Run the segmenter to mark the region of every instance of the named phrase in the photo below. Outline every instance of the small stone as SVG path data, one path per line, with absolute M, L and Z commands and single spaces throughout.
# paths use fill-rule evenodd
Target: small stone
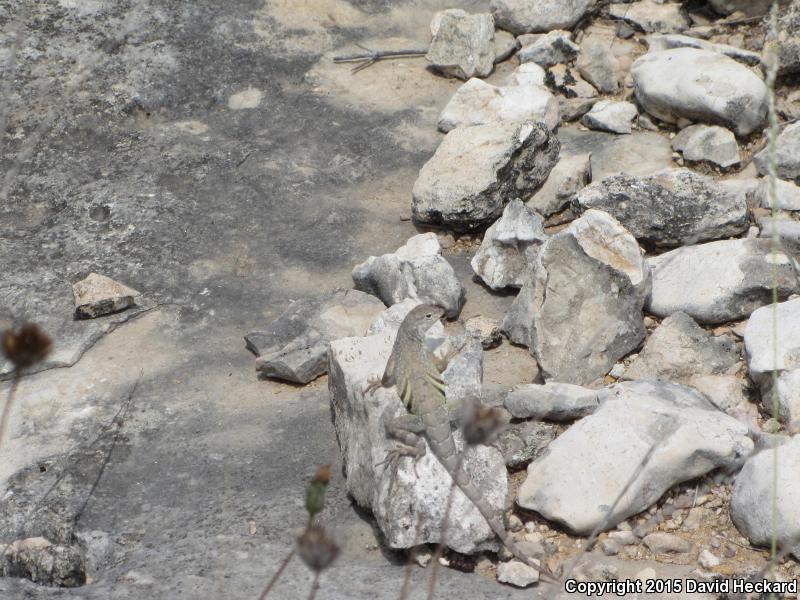
M 138 291 L 122 284 L 106 276 L 91 272 L 86 278 L 73 284 L 72 289 L 74 298 L 76 319 L 87 319 L 99 317 L 122 311 L 133 306 L 140 295 Z
M 712 510 L 708 508 L 700 506 L 695 506 L 689 510 L 689 512 L 683 523 L 683 527 L 687 530 L 695 530 L 700 528 L 701 526 L 710 524 L 713 514 Z
M 639 543 L 639 537 L 636 536 L 632 530 L 623 530 L 621 531 L 613 531 L 608 534 L 608 537 L 613 540 L 620 545 L 633 545 Z
M 684 554 L 691 551 L 692 545 L 689 541 L 682 538 L 678 535 L 660 532 L 654 532 L 646 536 L 643 541 L 646 546 L 655 554 Z
M 549 444 L 556 436 L 554 425 L 535 421 L 526 421 L 521 423 L 512 423 L 500 434 L 493 444 L 503 455 L 506 466 L 512 469 L 518 469 L 524 467 L 543 453 Z
M 636 580 L 644 582 L 651 580 L 656 579 L 657 575 L 656 571 L 652 567 L 648 567 L 636 573 L 634 577 Z
M 426 57 L 433 68 L 447 76 L 468 79 L 475 76 L 482 77 L 489 75 L 492 71 L 495 60 L 495 48 L 494 44 L 495 24 L 491 14 L 477 14 L 471 15 L 460 9 L 449 9 L 435 14 L 431 22 L 432 40 Z
M 580 50 L 576 65 L 581 75 L 598 90 L 604 94 L 615 94 L 619 90 L 620 68 L 619 62 L 607 46 L 598 42 L 584 43 Z
M 548 84 L 556 91 L 567 99 L 571 98 L 588 99 L 597 97 L 598 93 L 596 89 L 576 72 L 564 64 L 558 64 L 548 69 L 547 74 Z
M 778 27 L 776 31 L 779 43 L 779 74 L 783 76 L 792 75 L 800 72 L 800 3 L 794 0 L 786 9 L 779 13 Z M 769 11 L 765 10 L 758 14 L 763 14 Z M 769 0 L 760 0 L 761 4 Z
M 513 532 L 517 532 L 523 530 L 523 523 L 521 519 L 517 516 L 512 514 L 507 521 L 507 526 L 509 531 Z
M 495 64 L 499 63 L 509 58 L 518 48 L 518 43 L 515 37 L 509 32 L 501 30 L 496 30 L 495 33 L 494 44 L 495 56 L 494 60 Z
M 800 211 L 800 187 L 789 181 L 785 181 L 780 179 L 775 179 L 775 207 L 780 210 L 795 211 Z M 770 189 L 768 178 L 762 178 L 759 182 L 754 194 L 754 198 L 758 205 L 767 208 L 771 208 Z
M 542 186 L 526 204 L 544 216 L 549 216 L 562 210 L 573 198 L 578 191 L 589 183 L 592 177 L 591 160 L 591 153 L 568 155 L 561 156 L 558 162 L 553 168 Z
M 787 180 L 796 180 L 800 184 L 800 121 L 789 125 L 779 134 L 776 140 L 776 172 L 778 177 Z M 754 160 L 759 174 L 768 176 L 768 147 L 755 155 Z
M 591 110 L 582 117 L 581 123 L 592 129 L 620 134 L 627 134 L 631 132 L 632 128 L 631 123 L 636 117 L 638 113 L 636 106 L 629 102 L 619 101 L 602 100 L 593 105 Z
M 685 159 L 691 161 L 707 161 L 725 168 L 732 166 L 740 162 L 739 148 L 734 133 L 720 126 L 693 125 L 682 130 L 672 141 L 672 147 L 676 150 L 682 152 Z
M 545 85 L 547 72 L 541 67 L 535 63 L 531 62 L 527 62 L 519 65 L 509 76 L 506 81 L 505 85 L 509 86 L 518 85 Z
M 528 0 L 492 0 L 491 9 L 498 27 L 516 34 L 521 34 L 531 32 L 547 32 L 557 29 L 570 29 L 576 25 L 594 2 L 590 0 L 571 0 L 567 3 L 563 0 L 539 0 L 533 3 Z
M 511 560 L 511 561 L 499 563 L 497 567 L 497 579 L 502 583 L 507 583 L 517 587 L 524 588 L 538 582 L 539 578 L 538 570 L 518 560 Z
M 701 566 L 707 569 L 712 569 L 720 565 L 720 559 L 708 550 L 704 549 L 700 554 L 698 558 L 698 561 Z
M 688 18 L 684 15 L 680 4 L 674 3 L 658 3 L 652 0 L 641 0 L 634 3 L 613 4 L 609 5 L 609 15 L 614 18 L 621 19 L 648 33 L 656 32 L 663 33 L 677 33 L 685 31 L 690 25 Z
M 621 548 L 617 542 L 612 539 L 606 539 L 601 542 L 601 548 L 603 552 L 606 556 L 612 556 L 616 555 L 620 552 Z
M 503 405 L 511 414 L 515 418 L 554 421 L 570 421 L 579 419 L 595 411 L 599 405 L 597 391 L 571 384 L 551 382 L 543 385 L 537 384 L 518 384 L 505 394 Z
M 536 36 L 533 42 L 523 45 L 517 55 L 521 63 L 533 62 L 545 68 L 572 60 L 581 48 L 572 41 L 572 33 L 564 30 L 554 30 L 544 35 Z
M 423 568 L 427 567 L 433 557 L 433 553 L 427 545 L 421 545 L 409 549 L 410 554 L 417 565 Z
M 478 315 L 467 320 L 465 324 L 466 331 L 480 337 L 482 346 L 486 350 L 499 346 L 502 340 L 502 336 L 499 323 L 497 320 Z

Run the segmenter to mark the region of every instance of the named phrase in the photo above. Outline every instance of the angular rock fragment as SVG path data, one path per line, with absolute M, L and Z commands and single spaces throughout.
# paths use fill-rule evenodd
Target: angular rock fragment
M 327 366 L 327 354 L 330 341 L 340 338 L 365 334 L 371 323 L 385 308 L 384 304 L 374 296 L 357 290 L 346 290 L 320 295 L 295 301 L 264 330 L 251 332 L 244 337 L 246 346 L 256 357 L 256 369 L 264 376 L 305 384 L 325 373 Z
M 526 122 L 522 124 L 507 122 L 456 128 L 447 134 L 432 158 L 424 165 L 413 188 L 412 209 L 414 219 L 419 222 L 445 225 L 457 230 L 469 230 L 491 223 L 500 216 L 505 205 L 514 198 L 528 199 L 547 177 L 557 160 L 560 146 L 557 138 L 541 123 Z
M 611 4 L 608 10 L 611 17 L 621 19 L 647 33 L 657 32 L 662 33 L 678 33 L 689 29 L 690 21 L 683 13 L 679 3 L 661 3 L 650 0 L 641 0 L 634 3 Z
M 551 67 L 547 72 L 548 83 L 559 93 L 563 95 L 565 99 L 580 98 L 586 99 L 591 98 L 596 98 L 598 94 L 597 90 L 590 84 L 581 78 L 581 76 L 565 65 L 562 64 Z
M 500 121 L 519 123 L 526 121 L 542 122 L 551 130 L 556 128 L 559 122 L 558 102 L 545 86 L 533 84 L 511 85 L 498 88 L 474 77 L 462 85 L 453 96 L 443 110 L 438 119 L 438 129 L 447 132 L 457 127 L 492 123 Z
M 694 125 L 685 128 L 672 140 L 672 148 L 682 153 L 685 160 L 692 161 L 707 161 L 725 168 L 738 164 L 740 160 L 739 148 L 734 134 L 729 130 L 719 126 Z
M 735 46 L 714 43 L 687 35 L 673 34 L 662 35 L 660 34 L 654 34 L 646 37 L 646 41 L 650 52 L 656 52 L 684 47 L 713 51 L 727 56 L 744 64 L 751 66 L 758 66 L 761 62 L 761 58 L 760 54 L 742 49 Z
M 800 185 L 800 121 L 789 125 L 779 134 L 776 140 L 776 173 L 779 178 L 787 180 L 795 180 Z M 760 175 L 768 175 L 768 147 L 754 156 L 754 161 Z
M 594 0 L 539 0 L 535 3 L 528 0 L 492 0 L 491 7 L 497 26 L 517 34 L 532 32 L 547 32 L 557 29 L 571 29 L 583 16 L 592 4 Z
M 527 35 L 520 38 L 522 46 L 518 53 L 518 57 L 521 63 L 533 62 L 544 68 L 572 60 L 577 54 L 580 47 L 572 41 L 572 33 L 564 30 L 555 30 L 543 35 Z M 532 38 L 531 42 L 526 43 L 526 38 Z
M 90 273 L 87 277 L 73 284 L 72 288 L 75 305 L 75 319 L 91 319 L 119 312 L 135 305 L 137 297 L 141 295 L 138 291 L 122 284 L 108 277 L 95 273 Z
M 544 452 L 547 446 L 556 436 L 555 425 L 533 421 L 510 424 L 492 445 L 502 453 L 506 464 L 509 468 L 517 469 L 525 466 Z
M 531 62 L 520 64 L 509 76 L 504 84 L 508 86 L 521 85 L 526 85 L 531 84 L 544 86 L 546 83 L 546 78 L 547 72 L 540 66 Z
M 624 372 L 624 379 L 660 379 L 687 383 L 693 375 L 716 375 L 729 373 L 738 369 L 739 355 L 736 345 L 730 337 L 724 335 L 716 337 L 704 330 L 688 315 L 682 312 L 676 312 L 665 319 L 655 330 L 647 341 L 643 349 Z
M 648 311 L 662 318 L 682 310 L 701 324 L 717 324 L 747 317 L 756 309 L 772 302 L 772 260 L 769 240 L 761 239 L 723 240 L 679 248 L 649 259 L 648 263 L 652 271 L 652 291 L 648 304 Z M 776 258 L 778 285 L 778 296 L 781 300 L 798 291 L 797 275 L 789 257 L 780 251 Z
M 791 182 L 777 179 L 775 181 L 775 205 L 777 209 L 791 211 L 800 211 L 800 187 Z M 758 206 L 766 208 L 771 208 L 770 187 L 768 178 L 762 178 L 759 182 L 754 194 L 754 198 Z
M 662 247 L 677 246 L 738 235 L 746 232 L 749 226 L 749 215 L 745 193 L 735 193 L 732 188 L 720 186 L 715 180 L 687 169 L 671 169 L 647 176 L 639 177 L 623 174 L 616 174 L 588 185 L 576 194 L 574 204 L 579 210 L 594 209 L 604 210 L 613 216 L 639 240 L 647 244 Z
M 514 418 L 520 418 L 560 422 L 580 419 L 594 412 L 599 407 L 598 391 L 571 384 L 550 382 L 543 385 L 535 384 L 521 384 L 514 387 L 506 393 L 503 402 L 504 406 Z
M 570 203 L 576 193 L 590 182 L 592 178 L 591 153 L 574 155 L 565 155 L 561 157 L 550 173 L 546 181 L 527 203 L 532 208 L 546 217 L 561 210 Z
M 620 65 L 618 60 L 607 46 L 598 42 L 591 42 L 582 44 L 576 65 L 582 77 L 603 94 L 615 94 L 619 89 Z
M 499 346 L 502 341 L 502 334 L 499 323 L 494 319 L 478 315 L 469 319 L 465 322 L 465 329 L 467 333 L 478 336 L 484 349 L 490 349 Z
M 712 51 L 689 48 L 678 48 L 659 52 L 649 52 L 634 62 L 631 70 L 637 100 L 647 112 L 668 123 L 676 123 L 682 119 L 710 124 L 718 124 L 730 128 L 738 135 L 747 135 L 764 125 L 767 112 L 767 90 L 763 80 L 747 67 L 728 57 Z
M 514 559 L 510 561 L 499 563 L 497 569 L 497 580 L 502 583 L 507 583 L 522 588 L 527 587 L 539 581 L 539 571 L 519 560 Z
M 495 64 L 504 61 L 514 54 L 518 48 L 518 43 L 515 37 L 511 33 L 501 30 L 496 30 L 494 42 L 495 56 L 494 60 Z
M 736 478 L 731 498 L 730 516 L 739 531 L 749 539 L 752 544 L 768 548 L 772 542 L 773 532 L 777 534 L 778 547 L 791 550 L 795 557 L 800 561 L 800 478 L 790 475 L 800 472 L 800 435 L 794 435 L 789 442 L 772 449 L 765 450 L 750 458 Z M 780 471 L 776 498 L 777 518 L 777 529 L 774 525 L 772 505 L 774 478 L 775 453 Z
M 635 240 L 613 217 L 601 211 L 590 210 L 564 230 L 549 238 L 542 247 L 534 263 L 532 279 L 524 285 L 503 322 L 503 329 L 513 342 L 528 346 L 541 368 L 545 379 L 580 384 L 588 383 L 605 374 L 622 357 L 637 347 L 644 338 L 642 307 L 649 288 L 649 271 L 642 257 L 642 252 Z
M 471 15 L 460 9 L 449 9 L 435 14 L 431 24 L 432 40 L 426 57 L 434 69 L 448 76 L 464 79 L 487 76 L 492 72 L 495 60 L 494 31 L 494 20 L 491 14 L 477 14 Z
M 527 477 L 520 489 L 517 502 L 523 507 L 532 510 L 580 535 L 586 535 L 602 523 L 608 530 L 626 518 L 648 508 L 675 484 L 701 476 L 716 468 L 736 468 L 753 450 L 747 427 L 731 417 L 720 413 L 704 396 L 693 390 L 671 382 L 622 382 L 600 392 L 600 409 L 575 424 L 548 445 L 548 452 L 529 465 Z M 611 514 L 607 512 L 635 473 L 635 479 Z M 644 460 L 655 446 L 649 460 Z
M 581 123 L 592 129 L 620 134 L 630 134 L 632 128 L 631 123 L 636 117 L 638 113 L 635 105 L 631 103 L 622 101 L 616 101 L 602 100 L 593 105 L 590 111 L 582 117 Z
M 472 269 L 490 288 L 498 290 L 507 287 L 521 287 L 528 277 L 529 267 L 547 237 L 544 231 L 542 217 L 517 198 L 507 205 L 501 218 L 487 230 L 481 245 L 471 262 Z
M 375 295 L 389 306 L 408 298 L 443 307 L 449 318 L 457 316 L 464 302 L 464 289 L 450 264 L 441 255 L 441 248 L 436 234 L 431 232 L 411 237 L 406 243 L 395 252 L 377 257 L 372 256 L 354 268 L 352 274 L 356 289 Z

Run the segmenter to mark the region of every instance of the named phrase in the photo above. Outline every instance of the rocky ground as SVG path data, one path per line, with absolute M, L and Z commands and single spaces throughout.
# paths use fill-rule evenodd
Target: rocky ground
M 43 0 L 25 4 L 0 2 L 3 113 L 0 312 L 3 328 L 25 319 L 39 323 L 54 341 L 48 357 L 25 370 L 0 454 L 0 598 L 256 598 L 305 524 L 304 489 L 319 465 L 334 464 L 322 523 L 342 550 L 322 578 L 318 598 L 397 598 L 409 548 L 422 564 L 445 535 L 448 547 L 436 597 L 551 598 L 563 594 L 507 555 L 467 498 L 456 492 L 449 527 L 443 526 L 450 480 L 434 457 L 388 463 L 382 420 L 401 408 L 395 390 L 360 393 L 370 377 L 381 374 L 402 316 L 422 300 L 443 306 L 449 321 L 428 331 L 429 346 L 455 354 L 443 376 L 452 406 L 489 405 L 509 424 L 491 444 L 468 449 L 464 463 L 523 548 L 553 571 L 586 580 L 688 578 L 699 581 L 756 576 L 768 560 L 775 515 L 782 556 L 775 573 L 783 581 L 800 577 L 800 351 L 800 222 L 800 3 L 783 3 L 774 35 L 778 42 L 776 187 L 770 192 L 766 138 L 768 108 L 766 3 L 729 0 L 613 3 L 501 0 L 468 2 L 340 0 L 197 2 Z M 309 570 L 295 559 L 270 598 L 303 598 L 312 587 Z M 351 68 L 332 59 L 366 49 L 419 54 Z M 424 597 L 430 571 L 412 567 L 413 597 Z M 1 364 L 3 398 L 13 389 L 14 363 Z M 780 465 L 774 515 L 771 500 L 774 464 Z M 594 551 L 581 555 L 588 536 L 600 531 Z M 643 597 L 718 597 L 664 592 Z M 772 285 L 779 299 L 773 330 Z

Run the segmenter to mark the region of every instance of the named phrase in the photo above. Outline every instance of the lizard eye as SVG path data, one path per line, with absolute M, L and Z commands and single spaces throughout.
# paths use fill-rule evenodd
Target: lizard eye
M 427 313 L 426 316 L 426 318 L 430 318 L 432 317 L 432 313 Z

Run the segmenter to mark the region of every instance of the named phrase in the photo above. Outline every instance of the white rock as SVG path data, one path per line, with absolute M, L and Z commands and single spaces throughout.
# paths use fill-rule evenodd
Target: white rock
M 800 211 L 800 187 L 791 182 L 777 179 L 775 181 L 775 205 L 777 209 L 791 211 Z M 771 208 L 771 203 L 768 178 L 762 178 L 759 182 L 754 195 L 757 204 L 765 208 Z
M 671 34 L 664 35 L 658 34 L 654 34 L 646 37 L 646 42 L 650 51 L 655 52 L 677 48 L 686 47 L 713 51 L 727 56 L 750 66 L 758 66 L 761 62 L 761 57 L 758 53 L 749 51 L 730 45 L 712 43 L 689 35 Z
M 544 123 L 550 130 L 555 129 L 560 120 L 557 100 L 544 86 L 531 84 L 497 87 L 474 77 L 462 85 L 452 97 L 439 116 L 438 125 L 439 130 L 447 132 L 457 127 L 491 123 L 499 121 L 511 122 L 536 121 Z
M 704 548 L 704 550 L 700 552 L 698 559 L 699 564 L 704 568 L 708 569 L 712 569 L 720 565 L 720 559 L 708 550 Z
M 581 48 L 572 41 L 572 33 L 564 30 L 555 30 L 543 35 L 535 36 L 535 40 L 531 43 L 523 45 L 518 53 L 518 57 L 521 63 L 532 62 L 546 68 L 561 63 L 567 62 L 575 57 Z
M 657 32 L 662 33 L 676 33 L 684 31 L 689 27 L 690 23 L 687 17 L 683 14 L 680 3 L 661 3 L 650 0 L 641 0 L 633 3 L 610 4 L 609 9 L 609 15 L 615 18 L 623 20 L 634 25 L 647 33 Z
M 497 578 L 499 582 L 513 585 L 517 587 L 524 588 L 539 581 L 539 574 L 538 570 L 518 560 L 511 560 L 511 561 L 499 563 L 497 567 Z
M 723 240 L 679 248 L 649 259 L 648 263 L 653 275 L 651 295 L 647 310 L 658 317 L 665 317 L 677 311 L 684 311 L 700 323 L 715 324 L 748 317 L 756 308 L 771 303 L 772 261 L 769 240 L 759 239 Z M 784 253 L 777 253 L 777 262 L 779 299 L 798 291 L 797 276 L 790 260 Z
M 504 210 L 502 217 L 487 230 L 480 248 L 471 261 L 472 270 L 491 288 L 498 290 L 507 287 L 521 287 L 529 276 L 529 267 L 538 253 L 540 247 L 547 238 L 544 230 L 542 217 L 516 198 L 510 202 Z
M 430 25 L 432 39 L 426 58 L 435 69 L 449 76 L 467 79 L 476 76 L 482 77 L 492 73 L 495 59 L 494 37 L 495 24 L 491 13 L 471 15 L 460 9 L 449 9 L 435 14 Z
M 520 64 L 509 76 L 504 84 L 508 86 L 523 85 L 545 85 L 547 73 L 544 68 L 532 62 Z
M 678 48 L 659 52 L 650 52 L 635 61 L 632 67 L 634 88 L 637 99 L 647 112 L 668 123 L 677 123 L 682 119 L 726 126 L 743 137 L 764 125 L 767 111 L 767 89 L 762 79 L 743 65 L 728 57 L 709 50 L 700 50 L 692 48 Z
M 748 321 L 744 337 L 745 347 L 751 377 L 759 379 L 770 374 L 774 368 L 780 371 L 800 368 L 800 298 L 778 303 L 775 307 L 765 306 L 754 311 Z M 777 321 L 777 338 L 773 334 L 773 314 Z M 774 357 L 778 357 L 776 363 Z
M 571 421 L 587 416 L 599 407 L 598 391 L 566 383 L 549 382 L 543 385 L 535 384 L 522 384 L 515 386 L 505 394 L 503 405 L 514 418 L 555 421 Z
M 788 430 L 794 433 L 800 431 L 800 369 L 782 371 L 778 376 L 777 385 L 778 419 L 786 425 Z M 772 378 L 765 378 L 761 387 L 761 397 L 763 408 L 767 414 L 772 414 L 773 410 L 772 393 Z
M 601 100 L 595 104 L 589 112 L 585 114 L 581 120 L 583 124 L 591 129 L 606 131 L 613 133 L 624 134 L 630 133 L 632 128 L 631 123 L 638 113 L 636 106 L 631 103 L 623 101 L 619 101 Z
M 518 43 L 515 37 L 511 33 L 501 30 L 496 30 L 494 42 L 495 55 L 494 62 L 497 63 L 504 61 L 514 54 L 518 48 Z
M 586 535 L 609 517 L 603 529 L 610 529 L 624 519 L 649 507 L 675 484 L 700 476 L 719 467 L 735 468 L 754 449 L 746 426 L 716 410 L 702 395 L 689 388 L 664 382 L 626 382 L 600 391 L 601 407 L 591 415 L 577 422 L 550 444 L 546 453 L 529 465 L 526 479 L 519 491 L 518 502 L 522 507 L 532 510 L 580 535 Z M 637 470 L 638 476 L 611 514 L 606 513 Z M 643 467 L 639 468 L 655 443 L 656 449 Z
M 777 453 L 778 481 L 776 501 L 777 505 L 777 538 L 780 549 L 786 546 L 792 550 L 795 557 L 800 561 L 800 486 L 800 478 L 792 475 L 800 472 L 800 435 L 794 435 L 791 441 L 773 449 L 765 450 L 750 458 L 736 478 L 731 499 L 730 516 L 737 528 L 756 546 L 769 547 L 771 543 L 773 532 L 772 508 L 774 467 Z
M 729 130 L 719 126 L 694 125 L 684 128 L 672 141 L 672 147 L 677 151 L 682 152 L 684 159 L 691 161 L 707 161 L 723 167 L 730 167 L 740 162 L 739 148 L 734 134 Z
M 491 9 L 498 27 L 502 28 L 517 34 L 532 32 L 548 32 L 555 29 L 571 29 L 583 16 L 592 4 L 594 0 L 539 0 L 535 3 L 528 0 L 492 0 Z
M 778 136 L 776 140 L 776 172 L 778 177 L 788 180 L 800 180 L 800 121 L 787 126 Z M 768 147 L 754 156 L 754 161 L 760 175 L 768 175 Z
M 591 153 L 573 155 L 565 155 L 561 157 L 550 173 L 546 181 L 528 202 L 529 206 L 544 216 L 548 216 L 561 210 L 569 203 L 578 191 L 589 183 L 592 178 Z
M 773 232 L 776 233 L 785 252 L 789 253 L 796 257 L 800 257 L 800 221 L 786 218 L 780 218 L 762 217 L 758 219 L 760 230 L 759 236 L 763 238 L 772 238 Z
M 86 319 L 95 318 L 118 312 L 134 306 L 141 293 L 106 276 L 91 272 L 87 277 L 73 284 L 72 288 L 75 306 L 75 319 Z

